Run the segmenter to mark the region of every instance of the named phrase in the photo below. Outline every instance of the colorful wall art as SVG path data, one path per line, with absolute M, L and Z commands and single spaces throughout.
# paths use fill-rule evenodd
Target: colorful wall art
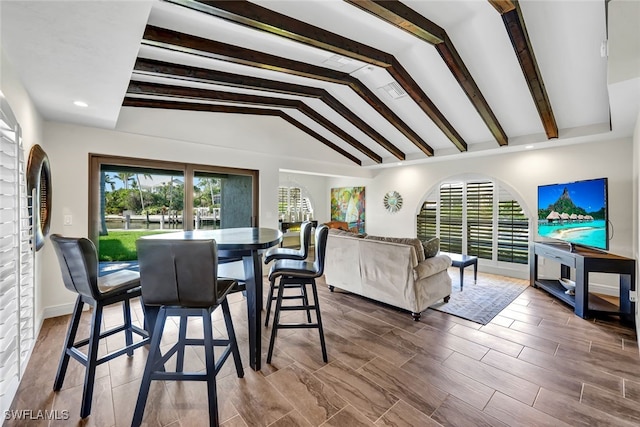
M 350 229 L 356 229 L 360 233 L 364 233 L 365 229 L 365 187 L 345 187 L 341 188 L 331 188 L 331 221 L 342 221 L 347 222 Z

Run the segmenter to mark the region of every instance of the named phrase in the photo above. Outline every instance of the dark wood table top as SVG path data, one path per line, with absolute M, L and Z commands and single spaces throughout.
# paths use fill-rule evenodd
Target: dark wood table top
M 213 230 L 201 230 L 185 231 L 169 233 L 162 233 L 140 237 L 143 239 L 160 239 L 183 240 L 201 240 L 214 239 L 219 249 L 226 250 L 255 250 L 266 249 L 276 245 L 282 240 L 282 232 L 276 229 L 251 227 L 244 227 L 240 228 L 233 228 Z
M 475 256 L 459 254 L 455 253 L 442 252 L 440 253 L 449 256 L 452 260 L 452 262 L 459 263 L 464 263 L 473 262 L 477 260 L 477 257 Z

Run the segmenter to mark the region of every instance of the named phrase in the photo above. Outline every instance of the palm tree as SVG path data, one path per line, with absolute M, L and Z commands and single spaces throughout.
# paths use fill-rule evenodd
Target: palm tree
M 120 172 L 116 174 L 116 178 L 117 178 L 123 182 L 123 186 L 125 190 L 129 190 L 129 182 L 132 178 L 135 175 L 132 173 L 124 172 Z
M 145 207 L 142 189 L 139 177 L 139 174 L 136 173 L 135 176 L 136 181 L 139 192 L 141 204 L 141 208 L 143 213 L 145 212 Z M 146 179 L 152 179 L 151 175 L 147 173 L 144 173 L 143 176 Z M 148 225 L 149 223 L 149 214 L 150 213 L 146 212 L 146 221 Z
M 108 230 L 107 230 L 105 210 L 106 210 L 106 194 L 105 187 L 108 182 L 111 186 L 112 192 L 114 189 L 114 183 L 106 172 L 102 171 L 101 173 L 100 196 L 100 214 L 101 220 L 100 235 L 104 236 L 108 235 Z
M 217 178 L 202 178 L 201 177 L 200 182 L 203 187 L 203 190 L 208 189 L 210 193 L 211 201 L 211 206 L 215 205 L 214 204 L 214 189 L 218 189 L 218 193 L 219 191 L 219 179 Z

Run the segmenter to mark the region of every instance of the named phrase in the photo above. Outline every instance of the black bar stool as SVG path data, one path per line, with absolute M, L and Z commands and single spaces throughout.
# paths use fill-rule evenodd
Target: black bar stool
M 136 242 L 141 275 L 142 297 L 145 305 L 160 306 L 151 340 L 150 350 L 144 372 L 131 426 L 137 426 L 141 424 L 150 386 L 152 380 L 195 381 L 206 381 L 209 405 L 209 422 L 212 427 L 219 424 L 217 404 L 216 376 L 229 355 L 233 355 L 238 377 L 242 378 L 244 374 L 227 299 L 227 295 L 238 284 L 235 280 L 217 278 L 218 260 L 215 240 L 182 240 L 140 239 Z M 183 372 L 184 353 L 186 345 L 199 345 L 204 347 L 206 372 L 202 373 Z M 164 354 L 159 350 L 166 318 L 175 315 L 180 318 L 178 341 Z M 211 314 L 218 306 L 222 307 L 228 339 L 214 339 Z M 201 316 L 203 324 L 204 339 L 186 339 L 188 317 Z M 177 352 L 176 372 L 166 372 L 165 364 Z M 214 353 L 214 346 L 223 346 L 224 350 L 216 363 Z
M 265 264 L 275 260 L 293 260 L 304 261 L 308 256 L 311 236 L 312 222 L 306 221 L 300 225 L 300 247 L 297 249 L 273 247 L 266 251 L 264 260 Z M 265 322 L 265 326 L 268 326 L 272 301 L 276 299 L 273 291 L 279 288 L 275 284 L 275 277 L 272 279 L 270 275 L 270 287 L 267 302 Z M 305 305 L 309 305 L 305 287 L 301 285 L 301 296 L 287 296 L 283 298 L 302 298 Z M 308 321 L 311 322 L 311 318 L 308 311 Z
M 84 418 L 90 415 L 96 367 L 123 354 L 133 356 L 133 350 L 149 342 L 148 332 L 131 324 L 130 300 L 141 296 L 140 273 L 124 269 L 98 278 L 98 259 L 95 245 L 87 238 L 70 238 L 55 234 L 50 238 L 58 258 L 65 287 L 78 294 L 66 337 L 54 384 L 53 391 L 59 391 L 62 387 L 71 356 L 85 367 L 85 376 L 80 416 Z M 104 307 L 116 303 L 123 303 L 124 325 L 100 333 Z M 120 332 L 125 332 L 126 347 L 98 358 L 98 350 L 99 340 Z M 92 306 L 91 330 L 89 338 L 75 342 L 84 303 Z M 133 343 L 133 332 L 142 337 L 141 341 Z M 88 345 L 87 356 L 78 348 Z
M 269 275 L 270 282 L 274 283 L 276 279 L 280 279 L 269 348 L 267 358 L 267 363 L 271 363 L 272 354 L 278 329 L 305 328 L 317 328 L 319 332 L 323 361 L 327 363 L 327 355 L 315 279 L 323 275 L 325 260 L 325 256 L 328 233 L 328 228 L 325 224 L 316 228 L 315 239 L 315 259 L 313 263 L 308 261 L 283 259 L 278 260 L 272 265 Z M 306 298 L 306 291 L 303 291 L 304 299 L 302 305 L 292 306 L 283 306 L 284 290 L 289 285 L 305 288 L 310 284 L 313 294 L 314 302 L 311 306 Z M 280 323 L 280 314 L 281 310 L 307 310 L 308 323 Z M 310 317 L 310 310 L 314 310 L 316 314 L 316 323 L 312 323 Z

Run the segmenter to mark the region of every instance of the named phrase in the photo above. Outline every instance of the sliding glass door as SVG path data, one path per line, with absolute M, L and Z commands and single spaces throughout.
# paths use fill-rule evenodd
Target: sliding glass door
M 150 160 L 96 155 L 90 157 L 90 181 L 89 236 L 97 246 L 101 261 L 132 261 L 136 259 L 135 240 L 143 235 L 182 230 L 195 230 L 258 226 L 258 171 L 251 170 Z

